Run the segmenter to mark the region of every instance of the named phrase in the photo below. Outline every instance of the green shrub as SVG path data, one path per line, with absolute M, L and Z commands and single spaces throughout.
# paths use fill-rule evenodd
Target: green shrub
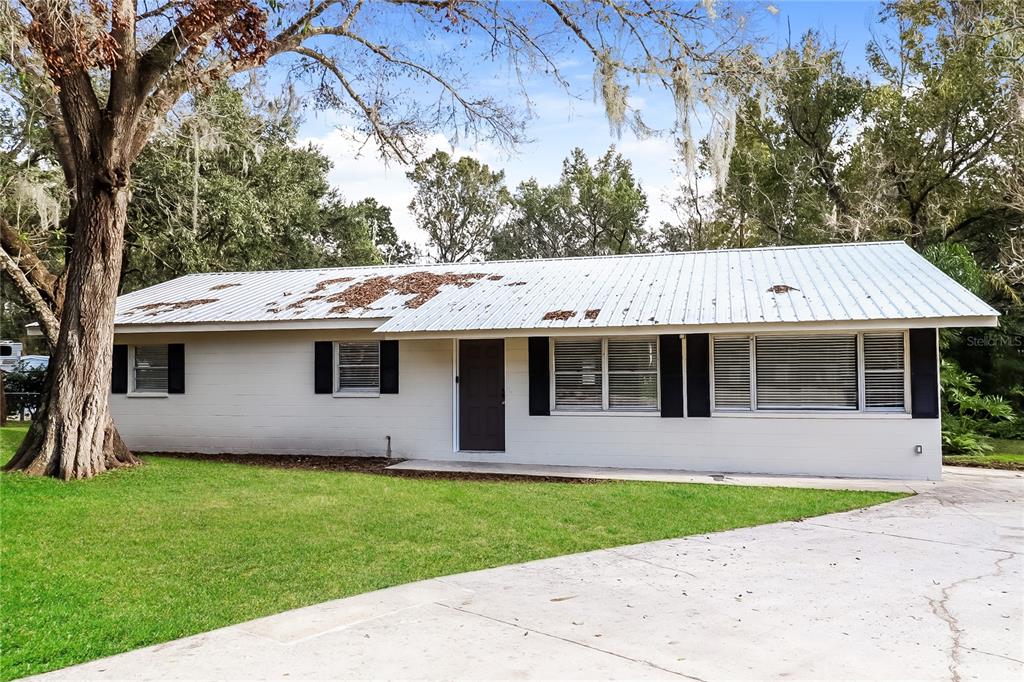
M 34 413 L 38 406 L 45 384 L 46 368 L 31 368 L 29 369 L 18 369 L 5 373 L 3 380 L 7 403 L 8 413 L 19 413 L 23 411 Z
M 951 454 L 980 455 L 993 450 L 987 438 L 995 435 L 1002 429 L 1020 422 L 1015 416 L 1015 410 L 1011 402 L 1000 396 L 987 395 L 980 392 L 978 377 L 962 369 L 953 360 L 945 359 L 941 361 L 941 388 L 943 419 L 942 430 L 942 441 L 944 453 Z

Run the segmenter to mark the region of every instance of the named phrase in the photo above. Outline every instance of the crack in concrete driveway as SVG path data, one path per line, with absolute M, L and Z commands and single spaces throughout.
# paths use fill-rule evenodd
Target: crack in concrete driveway
M 429 580 L 308 607 L 45 674 L 40 679 L 212 680 L 382 678 L 427 679 L 770 679 L 908 679 L 923 680 L 1024 679 L 1024 476 L 1003 472 L 949 468 L 941 482 L 908 499 L 802 522 L 789 522 L 603 550 Z
M 546 637 L 550 637 L 564 642 L 621 658 L 667 672 L 676 676 L 700 682 L 707 682 L 701 678 L 692 676 L 676 671 L 667 669 L 645 660 L 633 658 L 605 649 L 572 639 L 522 626 L 522 625 L 454 606 L 438 604 L 458 611 L 490 620 L 523 630 L 529 633 L 535 633 Z
M 948 585 L 941 590 L 941 599 L 928 598 L 928 600 L 935 615 L 946 623 L 949 627 L 951 640 L 949 670 L 952 682 L 961 682 L 962 677 L 959 670 L 961 659 L 962 645 L 961 641 L 963 630 L 957 618 L 951 611 L 948 606 L 953 590 L 967 583 L 990 577 L 999 577 L 1003 572 L 1003 562 L 1013 559 L 1016 554 L 1007 552 L 1005 556 L 995 561 L 995 572 L 990 572 L 958 580 Z

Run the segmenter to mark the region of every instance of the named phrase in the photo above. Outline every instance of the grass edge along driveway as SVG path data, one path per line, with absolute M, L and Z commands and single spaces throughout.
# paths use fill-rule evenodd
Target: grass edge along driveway
M 745 487 L 640 482 L 552 483 L 431 480 L 351 473 L 294 470 L 148 456 L 143 468 L 106 474 L 90 481 L 66 483 L 16 474 L 0 475 L 0 596 L 2 603 L 0 678 L 9 679 L 51 670 L 298 607 L 427 578 L 596 549 L 808 517 L 890 501 L 903 496 L 898 493 Z M 0 457 L 7 458 L 25 431 L 16 427 L 4 429 Z
M 1024 471 L 1024 440 L 992 439 L 993 452 L 981 455 L 948 455 L 943 457 L 943 463 L 947 465 L 976 467 Z

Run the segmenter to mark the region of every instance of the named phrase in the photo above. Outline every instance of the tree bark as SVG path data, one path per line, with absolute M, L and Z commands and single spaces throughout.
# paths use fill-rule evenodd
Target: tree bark
M 108 173 L 94 172 L 88 182 L 82 183 L 72 215 L 76 241 L 67 266 L 67 283 L 60 319 L 60 330 L 49 366 L 46 396 L 25 439 L 5 469 L 23 471 L 30 474 L 56 476 L 65 480 L 87 478 L 110 469 L 140 463 L 118 436 L 108 409 L 113 338 L 113 322 L 126 220 L 127 177 L 113 177 Z

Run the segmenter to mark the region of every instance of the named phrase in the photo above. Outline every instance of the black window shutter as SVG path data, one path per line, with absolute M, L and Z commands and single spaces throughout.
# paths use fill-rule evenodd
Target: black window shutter
M 111 392 L 115 394 L 126 394 L 128 389 L 128 345 L 113 345 L 112 377 L 111 378 Z
M 682 351 L 682 338 L 677 334 L 667 334 L 659 337 L 660 390 L 661 394 L 661 417 L 684 417 Z
M 939 391 L 937 329 L 931 328 L 909 330 L 909 340 L 912 418 L 939 418 Z
M 319 341 L 314 343 L 314 392 L 317 394 L 333 394 L 334 384 L 333 355 L 333 342 L 327 341 Z
M 710 342 L 708 334 L 687 334 L 686 339 L 686 364 L 688 417 L 710 417 L 711 412 L 710 395 L 710 371 L 709 352 Z
M 545 416 L 550 415 L 550 370 L 549 337 L 528 337 L 529 401 L 529 416 Z
M 168 344 L 168 394 L 181 394 L 185 393 L 185 363 L 184 344 Z
M 380 377 L 379 390 L 381 394 L 399 394 L 399 340 L 381 340 L 379 349 Z

